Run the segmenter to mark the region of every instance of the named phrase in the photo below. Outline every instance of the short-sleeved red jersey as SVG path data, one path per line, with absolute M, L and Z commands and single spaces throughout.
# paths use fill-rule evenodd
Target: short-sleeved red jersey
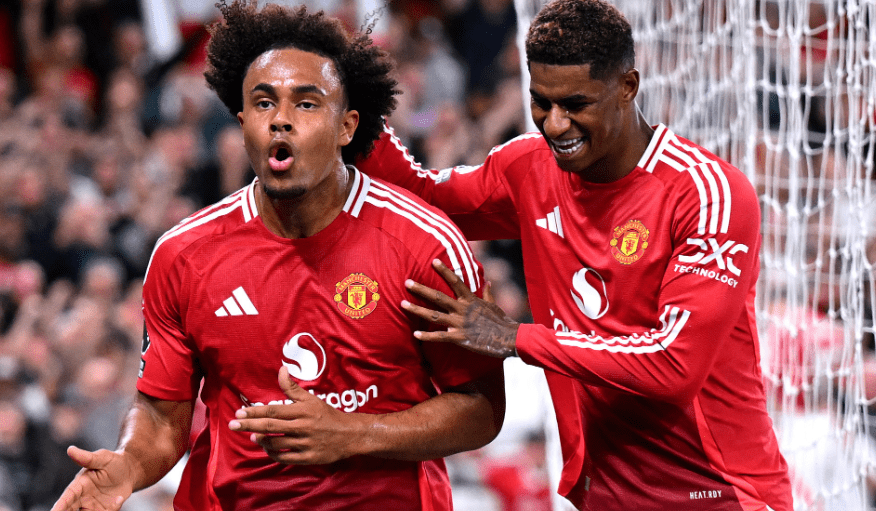
M 239 407 L 285 402 L 286 397 L 277 385 L 278 369 L 285 365 L 298 384 L 333 407 L 347 412 L 386 413 L 407 409 L 449 387 L 465 383 L 499 367 L 499 363 L 451 345 L 423 344 L 413 338 L 413 330 L 430 328 L 400 308 L 401 300 L 411 298 L 403 283 L 409 278 L 452 293 L 430 264 L 436 257 L 447 263 L 474 290 L 480 291 L 482 272 L 465 239 L 447 217 L 406 192 L 370 178 L 354 169 L 354 187 L 341 213 L 328 227 L 311 237 L 291 240 L 276 236 L 263 226 L 253 196 L 257 182 L 182 221 L 158 240 L 145 279 L 143 297 L 146 328 L 138 390 L 155 398 L 174 401 L 195 399 L 198 391 L 207 408 L 207 425 L 194 444 L 174 505 L 178 510 L 263 509 L 450 510 L 450 489 L 443 461 L 407 462 L 360 456 L 321 466 L 290 466 L 274 462 L 243 432 L 232 432 L 227 425 Z
M 540 133 L 528 133 L 493 149 L 482 165 L 432 171 L 419 167 L 388 128 L 369 159 L 359 163 L 364 171 L 408 188 L 448 213 L 470 239 L 521 239 L 528 295 L 535 323 L 520 326 L 516 351 L 525 362 L 545 368 L 557 417 L 564 462 L 559 491 L 580 509 L 791 510 L 792 503 L 786 462 L 780 452 L 765 405 L 754 311 L 755 282 L 759 271 L 760 215 L 755 191 L 740 170 L 660 124 L 635 170 L 613 183 L 590 183 L 560 168 Z

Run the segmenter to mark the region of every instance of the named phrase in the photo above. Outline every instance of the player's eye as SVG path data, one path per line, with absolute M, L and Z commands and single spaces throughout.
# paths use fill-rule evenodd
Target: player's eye
M 531 100 L 532 105 L 541 110 L 550 110 L 550 103 L 547 99 L 532 97 Z
M 567 103 L 562 106 L 569 112 L 576 112 L 581 110 L 588 106 L 589 103 L 585 102 L 570 102 L 572 103 Z

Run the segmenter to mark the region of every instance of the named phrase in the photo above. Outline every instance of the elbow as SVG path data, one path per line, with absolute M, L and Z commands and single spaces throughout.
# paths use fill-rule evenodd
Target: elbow
M 653 385 L 647 390 L 643 392 L 643 396 L 653 399 L 677 405 L 685 405 L 693 401 L 696 396 L 700 393 L 704 384 L 705 375 L 700 376 L 686 372 L 681 372 L 669 378 L 663 378 L 654 381 Z
M 481 447 L 490 443 L 497 437 L 504 423 L 506 405 L 505 404 L 505 395 L 503 390 L 499 399 L 493 400 L 490 401 L 491 420 L 488 422 L 488 426 L 485 429 L 485 436 L 483 444 Z
M 503 425 L 506 411 L 506 401 L 503 371 L 500 369 L 481 381 L 485 384 L 480 385 L 480 403 L 477 414 L 478 418 L 477 422 L 480 426 L 475 449 L 485 446 L 494 440 L 498 435 Z

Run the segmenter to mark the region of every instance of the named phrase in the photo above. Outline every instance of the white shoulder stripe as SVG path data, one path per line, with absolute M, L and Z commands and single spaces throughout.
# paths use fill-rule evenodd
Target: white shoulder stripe
M 539 132 L 528 132 L 517 136 L 506 142 L 501 144 L 494 147 L 489 151 L 488 156 L 498 152 L 502 150 L 511 144 L 518 141 L 530 139 L 535 138 L 541 138 L 542 134 Z
M 203 225 L 217 218 L 230 214 L 238 208 L 244 208 L 248 207 L 249 197 L 255 185 L 255 181 L 242 190 L 246 193 L 235 192 L 224 201 L 217 203 L 216 207 L 210 209 L 207 214 L 201 215 L 189 221 L 184 221 L 168 231 L 157 240 L 150 257 L 144 277 L 144 283 L 148 274 L 151 263 L 155 253 L 160 246 L 166 241 L 201 225 Z M 228 199 L 231 199 L 230 204 Z
M 453 243 L 461 255 L 461 259 L 471 282 L 475 283 L 476 287 L 480 287 L 478 268 L 474 255 L 468 242 L 458 229 L 456 225 L 444 217 L 434 213 L 427 208 L 408 197 L 393 190 L 382 183 L 376 183 L 373 192 L 379 196 L 381 191 L 386 193 L 386 197 L 393 197 L 395 201 L 421 216 L 431 224 L 441 229 Z
M 182 220 L 176 225 L 163 234 L 162 237 L 167 236 L 177 229 L 179 229 L 189 223 L 197 220 L 202 217 L 210 214 L 214 211 L 236 201 L 240 200 L 241 195 L 246 192 L 246 187 L 231 194 L 220 201 L 204 208 Z
M 364 201 L 378 208 L 385 208 L 409 220 L 424 231 L 433 235 L 446 250 L 448 258 L 453 270 L 469 287 L 474 293 L 480 285 L 477 264 L 474 259 L 470 247 L 455 225 L 418 204 L 378 182 L 373 181 Z
M 718 178 L 721 184 L 723 199 L 723 217 L 721 221 L 720 233 L 727 233 L 729 227 L 732 202 L 732 194 L 731 194 L 729 182 L 720 164 L 716 160 L 709 163 L 712 170 Z
M 711 170 L 710 166 L 707 164 L 699 164 L 692 168 L 694 172 L 700 172 L 708 184 L 708 189 L 709 193 L 712 198 L 712 204 L 711 215 L 708 222 L 708 232 L 712 234 L 716 234 L 718 230 L 718 225 L 720 217 L 721 198 L 717 188 L 716 180 Z
M 687 172 L 691 177 L 697 189 L 700 200 L 700 218 L 698 224 L 698 234 L 725 232 L 729 224 L 730 211 L 729 190 L 729 184 L 720 166 L 716 161 L 706 158 L 698 149 L 682 143 L 677 137 L 673 135 L 671 141 L 666 147 L 660 158 L 661 162 L 665 163 L 680 172 Z M 721 185 L 719 190 L 719 181 Z
M 690 175 L 697 189 L 700 201 L 700 214 L 697 231 L 699 235 L 703 235 L 706 233 L 708 212 L 708 198 L 705 186 L 702 180 L 693 167 L 688 167 L 686 170 Z
M 649 332 L 639 335 L 611 337 L 606 338 L 598 335 L 589 335 L 578 332 L 557 332 L 556 337 L 558 342 L 564 346 L 626 354 L 647 354 L 667 349 L 678 336 L 686 324 L 690 316 L 690 312 L 667 304 L 660 318 L 662 326 L 660 330 L 653 329 Z

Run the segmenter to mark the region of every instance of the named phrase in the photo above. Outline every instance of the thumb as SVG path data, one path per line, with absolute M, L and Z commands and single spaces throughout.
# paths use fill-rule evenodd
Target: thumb
M 281 389 L 288 398 L 295 402 L 304 401 L 314 396 L 299 386 L 290 376 L 288 370 L 285 366 L 282 366 L 279 371 L 278 376 L 278 382 Z
M 483 291 L 483 298 L 487 303 L 495 304 L 495 300 L 492 289 L 492 283 L 489 281 L 487 281 L 484 286 Z
M 93 452 L 82 449 L 72 445 L 67 448 L 67 453 L 70 458 L 81 467 L 88 469 L 100 469 L 105 463 L 100 460 L 96 452 Z

